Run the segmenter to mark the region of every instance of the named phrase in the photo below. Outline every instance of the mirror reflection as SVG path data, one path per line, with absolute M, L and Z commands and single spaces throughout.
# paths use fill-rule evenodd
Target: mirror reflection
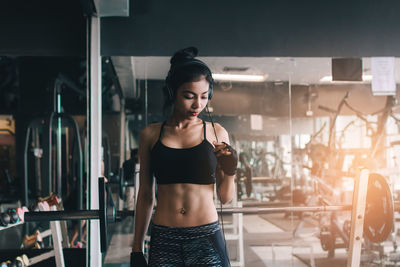
M 205 110 L 197 116 L 208 123 L 212 135 L 211 121 L 225 128 L 231 146 L 237 153 L 237 165 L 232 200 L 221 203 L 215 186 L 213 200 L 223 229 L 231 266 L 345 266 L 355 242 L 362 243 L 361 264 L 396 264 L 398 259 L 397 244 L 397 207 L 400 185 L 399 181 L 400 121 L 397 87 L 400 77 L 395 70 L 400 62 L 398 58 L 372 58 L 198 57 L 210 68 L 214 80 L 213 97 L 208 103 L 209 115 Z M 90 159 L 88 115 L 90 107 L 87 97 L 87 62 L 79 58 L 12 57 L 2 56 L 0 61 L 0 205 L 1 210 L 0 231 L 11 226 L 9 209 L 20 209 L 24 206 L 32 211 L 51 209 L 38 205 L 45 197 L 55 193 L 61 201 L 63 211 L 74 211 L 87 208 L 88 163 Z M 128 257 L 133 240 L 134 218 L 127 212 L 135 210 L 139 193 L 140 133 L 148 124 L 161 123 L 169 119 L 173 111 L 164 108 L 163 90 L 170 66 L 169 57 L 130 57 L 115 56 L 102 58 L 102 92 L 101 173 L 107 180 L 108 206 L 122 213 L 121 223 L 108 226 L 109 245 L 104 264 L 117 263 L 121 255 L 115 251 L 122 250 Z M 1 248 L 50 248 L 54 241 L 48 231 L 51 227 L 49 223 L 26 222 L 18 233 L 18 237 L 11 242 L 5 230 L 0 232 Z M 65 223 L 63 247 L 83 248 L 87 246 L 86 221 L 70 221 Z M 147 258 L 151 245 L 149 232 L 145 232 L 143 253 Z M 154 190 L 160 196 L 164 192 L 160 183 Z M 34 67 L 42 70 L 40 75 L 32 74 Z M 124 240 L 119 233 L 128 232 Z

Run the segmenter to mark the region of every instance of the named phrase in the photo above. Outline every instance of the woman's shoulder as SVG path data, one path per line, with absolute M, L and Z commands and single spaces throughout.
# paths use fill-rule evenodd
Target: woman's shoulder
M 209 127 L 214 127 L 217 133 L 222 132 L 226 132 L 226 130 L 222 125 L 217 122 L 213 122 L 213 123 L 209 121 L 205 121 L 208 128 Z
M 141 138 L 147 140 L 151 141 L 155 138 L 158 137 L 161 129 L 162 122 L 155 122 L 157 123 L 152 123 L 143 128 L 140 133 Z
M 220 140 L 222 140 L 226 141 L 228 137 L 228 133 L 226 129 L 220 124 L 216 122 L 212 123 L 213 122 L 206 121 L 206 126 L 209 127 L 214 128 L 216 133 L 218 137 L 218 139 L 223 138 Z
M 159 129 L 160 129 L 160 128 L 163 123 L 164 122 L 153 122 L 155 123 L 151 123 L 146 126 L 143 130 L 149 131 L 153 131 Z

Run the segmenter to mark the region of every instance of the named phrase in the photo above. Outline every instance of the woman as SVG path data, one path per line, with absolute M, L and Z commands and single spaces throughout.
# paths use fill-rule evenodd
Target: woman
M 131 266 L 147 266 L 142 252 L 143 240 L 152 214 L 155 191 L 154 176 L 157 183 L 157 206 L 152 221 L 149 257 L 149 266 L 230 266 L 225 243 L 218 221 L 218 216 L 213 199 L 215 182 L 220 202 L 225 203 L 230 202 L 234 194 L 234 178 L 237 162 L 237 155 L 233 148 L 229 146 L 228 133 L 222 126 L 201 120 L 198 116 L 206 107 L 209 99 L 211 98 L 213 81 L 210 69 L 202 61 L 195 59 L 198 49 L 191 47 L 176 52 L 170 61 L 171 65 L 164 90 L 167 105 L 173 105 L 172 115 L 163 123 L 150 124 L 140 132 L 139 156 L 140 168 L 140 184 L 136 209 L 134 242 L 131 257 Z

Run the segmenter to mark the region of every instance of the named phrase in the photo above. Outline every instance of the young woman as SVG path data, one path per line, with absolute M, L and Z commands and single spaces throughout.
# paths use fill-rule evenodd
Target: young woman
M 149 257 L 149 266 L 229 266 L 229 261 L 225 241 L 218 222 L 218 216 L 214 202 L 214 187 L 216 183 L 217 195 L 222 203 L 230 202 L 234 194 L 234 176 L 236 171 L 237 159 L 236 151 L 229 144 L 228 133 L 221 125 L 203 121 L 197 116 L 205 109 L 212 94 L 213 81 L 211 72 L 205 63 L 196 59 L 198 49 L 191 47 L 176 52 L 170 61 L 171 65 L 164 90 L 167 105 L 173 105 L 172 115 L 166 121 L 149 125 L 141 131 L 139 150 L 140 174 L 140 184 L 135 215 L 135 227 L 134 242 L 131 257 L 131 266 L 147 266 L 142 251 L 144 235 L 147 230 L 152 213 L 155 200 L 155 184 L 152 179 L 154 174 L 157 186 L 157 204 L 152 221 Z

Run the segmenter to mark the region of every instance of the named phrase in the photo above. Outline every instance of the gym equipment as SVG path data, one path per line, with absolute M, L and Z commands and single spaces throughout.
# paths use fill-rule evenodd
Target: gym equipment
M 379 243 L 385 241 L 392 231 L 393 227 L 393 206 L 393 201 L 390 200 L 391 194 L 389 187 L 385 179 L 380 175 L 372 172 L 369 177 L 366 194 L 366 203 L 364 215 L 363 233 L 368 240 L 375 243 Z M 346 220 L 341 224 L 337 219 L 335 213 L 330 213 L 329 223 L 323 224 L 320 229 L 320 236 L 321 247 L 328 252 L 328 257 L 334 257 L 336 247 L 337 248 L 345 248 L 349 247 L 351 227 L 351 220 Z M 336 242 L 338 236 L 343 242 Z
M 28 191 L 28 182 L 29 178 L 28 171 L 28 154 L 30 148 L 29 143 L 31 136 L 38 129 L 43 132 L 45 141 L 42 145 L 43 147 L 43 154 L 42 158 L 48 158 L 48 161 L 43 161 L 48 168 L 43 168 L 41 172 L 42 175 L 40 183 L 38 186 L 42 194 L 50 194 L 51 192 L 55 192 L 62 197 L 62 191 L 61 184 L 62 186 L 61 175 L 53 177 L 52 167 L 53 168 L 52 162 L 53 158 L 51 149 L 54 142 L 53 137 L 54 133 L 58 133 L 61 132 L 60 123 L 56 123 L 59 121 L 62 122 L 62 128 L 71 128 L 74 135 L 74 140 L 78 149 L 78 166 L 77 177 L 78 203 L 80 209 L 83 205 L 82 200 L 83 171 L 83 154 L 79 130 L 77 123 L 73 117 L 63 113 L 56 113 L 52 112 L 49 117 L 41 118 L 37 118 L 29 123 L 25 139 L 24 152 L 24 204 L 28 205 L 29 200 Z M 58 163 L 57 167 L 61 168 L 58 166 L 62 163 Z
M 327 226 L 323 226 L 322 228 L 321 226 L 319 238 L 320 240 L 321 246 L 323 250 L 331 252 L 335 247 L 335 241 L 334 237 Z
M 24 267 L 29 266 L 29 258 L 24 254 L 22 255 L 17 257 L 13 260 L 7 260 L 6 262 L 2 262 L 0 265 L 0 267 Z
M 10 222 L 11 218 L 10 217 L 7 213 L 1 213 L 0 216 L 0 226 L 6 227 Z
M 99 210 L 89 210 L 67 211 L 59 211 L 37 212 L 29 212 L 25 213 L 24 218 L 26 222 L 33 221 L 48 221 L 71 220 L 87 220 L 100 219 L 101 249 L 102 252 L 105 252 L 107 247 L 107 223 L 111 222 L 115 222 L 117 218 L 125 217 L 128 212 L 115 211 L 114 207 L 110 213 L 107 209 L 107 204 L 106 189 L 104 178 L 100 176 L 99 181 Z M 131 212 L 129 213 L 133 215 L 135 213 Z
M 352 209 L 352 205 L 335 205 L 331 206 L 297 206 L 279 207 L 257 208 L 258 207 L 238 208 L 225 208 L 222 210 L 222 214 L 242 213 L 247 214 L 264 214 L 292 212 L 318 212 L 341 211 L 347 211 Z
M 31 147 L 34 152 L 36 171 L 35 179 L 37 184 L 35 190 L 31 190 L 39 195 L 48 194 L 54 192 L 64 200 L 64 193 L 68 193 L 67 186 L 65 186 L 66 175 L 63 174 L 63 167 L 71 166 L 71 169 L 76 168 L 76 181 L 72 179 L 77 192 L 77 209 L 82 209 L 83 205 L 83 169 L 84 159 L 79 128 L 75 119 L 71 116 L 63 112 L 61 102 L 61 95 L 67 88 L 84 95 L 83 91 L 71 80 L 67 76 L 60 73 L 57 77 L 54 83 L 53 96 L 53 111 L 48 115 L 33 119 L 28 125 L 25 137 L 24 152 L 24 205 L 28 206 L 29 200 L 28 189 L 29 185 L 28 181 L 33 180 L 29 175 L 29 162 Z M 70 162 L 69 141 L 72 145 L 72 152 L 76 149 L 77 161 L 76 165 Z M 26 223 L 24 232 L 29 233 L 28 226 Z M 79 226 L 79 239 L 83 230 Z M 34 142 L 34 148 L 30 145 Z M 52 150 L 56 147 L 56 153 Z M 70 141 L 73 135 L 74 139 Z
M 123 168 L 120 168 L 119 183 L 119 196 L 123 201 L 125 198 L 126 187 L 133 187 L 134 185 L 133 181 L 129 183 L 129 182 L 125 180 L 124 172 Z M 133 178 L 133 180 L 135 176 L 134 174 Z M 136 172 L 135 173 L 136 175 Z
M 38 229 L 35 233 L 29 236 L 27 235 L 24 236 L 23 241 L 21 245 L 21 248 L 27 249 L 30 248 L 44 248 L 43 239 L 39 230 Z
M 15 209 L 9 209 L 8 208 L 7 213 L 10 217 L 10 223 L 15 223 L 19 222 L 19 217 Z
M 30 261 L 27 255 L 23 254 L 23 255 L 17 257 L 13 260 L 8 260 L 0 264 L 0 267 L 26 267 L 30 265 Z
M 372 173 L 369 177 L 367 194 L 365 215 L 364 232 L 370 241 L 378 243 L 385 241 L 391 232 L 393 228 L 394 216 L 393 209 L 393 201 L 391 192 L 389 186 L 386 181 L 385 178 L 378 174 Z
M 27 266 L 29 266 L 29 260 L 27 256 L 28 255 L 23 254 L 23 255 L 16 258 L 16 261 L 19 262 L 20 262 L 22 267 Z
M 373 173 L 369 175 L 371 183 L 369 183 L 367 194 L 366 215 L 364 218 L 364 229 L 366 229 L 366 236 L 373 242 L 380 242 L 388 237 L 393 226 L 393 201 L 390 189 L 385 180 L 380 174 Z M 109 190 L 106 190 L 106 186 L 103 177 L 99 177 L 99 210 L 58 211 L 42 212 L 29 212 L 25 213 L 25 221 L 47 221 L 70 220 L 91 220 L 96 219 L 100 220 L 101 251 L 105 253 L 107 246 L 107 224 L 111 222 L 116 222 L 128 216 L 134 216 L 134 211 L 116 211 L 112 204 L 110 209 L 107 204 L 110 194 Z M 299 206 L 279 207 L 259 208 L 255 207 L 243 208 L 224 208 L 219 213 L 226 214 L 240 213 L 249 214 L 262 214 L 292 212 L 324 212 L 347 211 L 352 210 L 352 205 L 337 205 L 329 206 Z
M 393 203 L 392 194 L 388 185 L 384 177 L 376 173 L 371 173 L 369 177 L 364 224 L 364 232 L 368 239 L 373 242 L 382 242 L 387 239 L 393 227 L 394 210 Z M 286 212 L 314 212 L 337 211 L 344 211 L 352 209 L 352 205 L 343 205 L 329 206 L 304 206 L 258 208 L 237 208 L 223 209 L 221 213 L 226 214 L 237 213 L 254 214 L 262 214 Z

